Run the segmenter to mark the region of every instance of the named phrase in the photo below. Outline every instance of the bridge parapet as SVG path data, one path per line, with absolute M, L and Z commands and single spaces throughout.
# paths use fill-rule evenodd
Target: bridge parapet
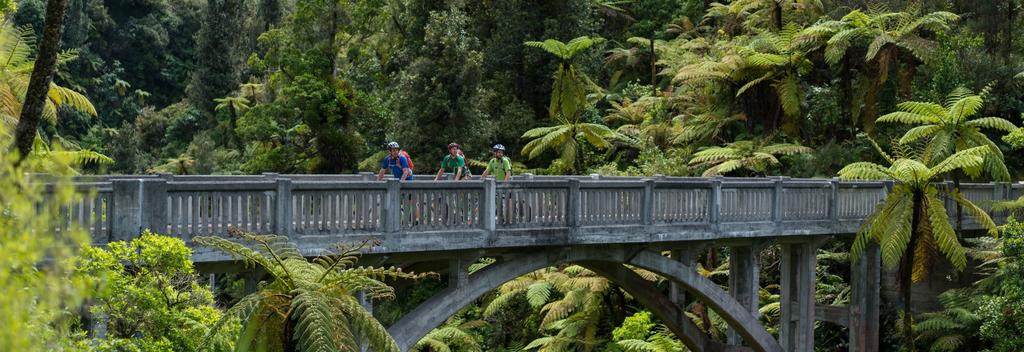
M 374 175 L 286 175 L 268 174 L 256 176 L 183 176 L 83 178 L 74 184 L 85 196 L 69 206 L 61 230 L 75 224 L 88 230 L 97 244 L 134 237 L 144 228 L 189 240 L 196 235 L 224 235 L 229 227 L 260 233 L 275 233 L 318 242 L 370 236 L 403 240 L 403 245 L 387 247 L 383 251 L 446 250 L 459 241 L 470 241 L 455 247 L 463 249 L 479 246 L 489 247 L 569 244 L 662 242 L 732 238 L 853 233 L 884 197 L 888 188 L 885 182 L 841 181 L 837 179 L 743 178 L 679 178 L 525 177 L 497 185 L 493 180 L 408 182 L 367 180 Z M 1024 184 L 962 184 L 963 195 L 976 203 L 1015 198 L 1024 193 Z M 403 246 L 419 235 L 419 240 L 448 238 L 448 243 Z M 978 224 L 965 214 L 964 228 L 977 228 Z

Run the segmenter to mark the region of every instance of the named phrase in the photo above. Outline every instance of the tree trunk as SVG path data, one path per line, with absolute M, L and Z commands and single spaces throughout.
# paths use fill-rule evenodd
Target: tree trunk
M 916 72 L 917 64 L 913 58 L 911 58 L 898 69 L 898 74 L 899 78 L 898 85 L 898 89 L 899 97 L 903 100 L 908 100 L 912 99 L 913 87 L 913 79 Z
M 923 215 L 923 193 L 915 190 L 913 202 L 913 210 L 911 224 L 911 237 L 903 257 L 900 288 L 903 298 L 903 330 L 905 351 L 912 352 L 916 350 L 914 345 L 915 341 L 913 327 L 912 304 L 911 306 L 914 263 L 914 256 L 916 244 L 919 237 L 918 228 Z
M 783 26 L 783 11 L 784 11 L 782 2 L 785 0 L 774 0 L 773 3 L 773 13 L 772 13 L 776 31 L 777 30 L 781 30 Z
M 962 205 L 958 202 L 956 202 L 956 228 L 955 230 L 957 239 L 963 244 L 963 209 Z M 959 195 L 960 189 L 960 179 L 959 170 L 952 172 L 952 176 L 954 185 L 954 192 Z
M 50 85 L 55 72 L 63 28 L 64 15 L 66 10 L 67 0 L 48 0 L 42 39 L 25 97 L 15 133 L 15 142 L 19 153 L 19 163 L 29 155 L 38 129 Z
M 232 146 L 236 148 L 240 148 L 240 144 L 236 132 L 238 115 L 233 105 L 228 108 L 230 109 L 229 132 L 228 130 L 229 141 Z
M 657 74 L 656 69 L 656 64 L 657 58 L 655 50 L 655 34 L 652 30 L 650 41 L 650 52 L 651 58 L 650 67 L 651 73 L 650 79 L 650 83 L 652 87 L 652 96 L 657 96 L 658 88 L 656 78 Z
M 284 328 L 282 332 L 284 335 L 283 341 L 284 345 L 282 349 L 285 352 L 298 352 L 298 347 L 296 342 L 295 329 L 295 324 L 292 316 L 290 314 L 286 318 Z
M 846 128 L 837 128 L 837 140 L 841 141 L 849 138 L 846 133 L 849 127 L 856 129 L 856 122 L 853 113 L 853 91 L 852 84 L 853 78 L 851 72 L 849 55 L 844 55 L 840 68 L 841 71 L 839 76 L 840 80 L 839 86 L 840 92 L 841 112 L 843 120 L 849 121 Z
M 1015 17 L 1016 8 L 1016 4 L 1017 0 L 1008 0 L 1007 4 L 1006 39 L 1006 48 L 1004 52 L 1004 57 L 1009 58 L 1013 50 L 1013 24 Z

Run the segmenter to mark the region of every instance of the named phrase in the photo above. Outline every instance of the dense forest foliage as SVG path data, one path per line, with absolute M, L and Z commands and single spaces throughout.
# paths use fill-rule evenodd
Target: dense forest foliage
M 959 182 L 1018 181 L 1024 172 L 1024 5 L 1024 1 L 900 0 L 646 0 L 478 1 L 452 0 L 68 0 L 56 75 L 45 97 L 38 134 L 20 167 L 5 154 L 0 169 L 0 242 L 24 245 L 0 261 L 0 309 L 8 330 L 0 335 L 0 350 L 54 349 L 115 351 L 276 350 L 354 350 L 363 340 L 381 351 L 395 348 L 383 327 L 444 286 L 435 275 L 356 267 L 358 248 L 345 247 L 309 262 L 283 237 L 232 233 L 246 244 L 209 238 L 195 241 L 240 257 L 269 274 L 269 280 L 248 288 L 240 277 L 210 282 L 191 265 L 189 248 L 180 240 L 150 234 L 103 249 L 83 246 L 82 234 L 62 233 L 59 242 L 31 234 L 53 219 L 72 192 L 63 189 L 36 218 L 28 214 L 41 200 L 21 172 L 222 174 L 295 173 L 342 173 L 377 170 L 386 142 L 396 141 L 417 160 L 416 174 L 431 174 L 449 142 L 458 142 L 478 175 L 494 144 L 505 144 L 517 173 L 633 175 L 842 177 L 848 179 L 894 179 L 898 185 L 852 243 L 832 245 L 819 251 L 817 301 L 840 305 L 849 301 L 849 264 L 873 241 L 885 244 L 881 257 L 904 292 L 902 305 L 887 301 L 883 344 L 887 350 L 1014 351 L 1022 344 L 1024 225 L 1014 219 L 1002 227 L 981 220 L 994 236 L 967 238 L 947 217 L 943 197 L 982 220 L 984 207 L 1023 215 L 1024 199 L 1002 204 L 974 204 L 959 195 Z M 582 266 L 544 269 L 507 283 L 448 321 L 417 344 L 418 351 L 684 351 L 682 343 L 623 289 Z M 45 25 L 47 0 L 0 0 L 0 78 L 0 140 L 5 147 L 13 140 Z M 761 257 L 760 319 L 773 334 L 779 322 L 778 247 L 768 246 Z M 725 341 L 727 323 L 700 301 L 684 301 L 687 316 L 713 338 Z M 708 248 L 698 259 L 700 274 L 723 286 L 728 282 L 728 248 Z M 961 284 L 911 311 L 910 284 L 933 278 Z M 839 327 L 821 323 L 815 332 L 818 351 L 845 350 L 847 333 Z M 361 308 L 356 291 L 377 300 L 373 318 Z M 43 253 L 65 259 L 36 272 Z M 669 284 L 653 273 L 636 272 L 666 291 Z M 952 181 L 956 188 L 936 188 L 934 181 Z M 484 257 L 470 271 L 494 262 Z
M 831 176 L 849 161 L 876 158 L 861 132 L 887 143 L 903 126 L 875 122 L 902 101 L 942 102 L 955 88 L 984 92 L 984 105 L 977 115 L 1001 117 L 1019 125 L 1024 85 L 1013 77 L 1022 71 L 1018 2 L 981 3 L 961 1 L 884 2 L 832 1 L 736 1 L 726 4 L 681 0 L 599 2 L 578 0 L 553 2 L 377 1 L 108 1 L 70 0 L 62 47 L 78 57 L 62 63 L 55 83 L 88 96 L 97 114 L 62 108 L 52 123 L 43 125 L 43 138 L 70 148 L 96 151 L 113 159 L 113 165 L 93 165 L 90 170 L 118 173 L 167 172 L 175 173 L 348 172 L 375 167 L 367 158 L 380 155 L 384 142 L 398 141 L 428 174 L 450 141 L 460 143 L 471 160 L 487 158 L 490 144 L 503 143 L 520 167 L 538 173 L 578 173 L 700 175 L 725 158 L 738 161 L 706 172 L 737 175 Z M 45 0 L 24 0 L 10 17 L 15 29 L 30 26 L 39 37 Z M 583 35 L 596 41 L 568 58 L 523 43 L 552 39 L 566 43 Z M 571 91 L 555 89 L 560 69 L 572 70 Z M 1013 152 L 1006 157 L 1011 171 L 1024 162 Z M 707 146 L 726 148 L 699 154 Z

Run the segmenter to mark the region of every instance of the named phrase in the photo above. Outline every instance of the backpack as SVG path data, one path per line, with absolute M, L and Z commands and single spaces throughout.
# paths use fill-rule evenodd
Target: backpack
M 408 165 L 409 167 L 409 169 L 414 170 L 414 165 L 410 155 L 404 150 L 400 150 L 400 156 L 404 156 L 407 160 Z

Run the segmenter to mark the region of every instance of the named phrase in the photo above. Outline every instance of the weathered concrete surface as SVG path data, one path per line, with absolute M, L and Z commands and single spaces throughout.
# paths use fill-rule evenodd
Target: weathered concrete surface
M 289 236 L 305 255 L 316 256 L 337 243 L 376 238 L 381 245 L 365 251 L 370 258 L 450 259 L 451 287 L 433 304 L 421 306 L 403 326 L 416 334 L 424 334 L 471 300 L 515 277 L 551 264 L 573 262 L 629 264 L 657 272 L 672 280 L 670 301 L 680 306 L 697 299 L 709 304 L 731 324 L 730 343 L 742 341 L 759 351 L 809 351 L 813 345 L 814 303 L 814 249 L 805 244 L 820 236 L 852 235 L 888 192 L 892 182 L 848 182 L 835 179 L 745 178 L 652 178 L 584 176 L 524 176 L 499 186 L 492 180 L 457 182 L 372 182 L 373 175 L 264 175 L 248 176 L 149 176 L 85 177 L 75 181 L 84 199 L 68 206 L 70 222 L 89 231 L 95 245 L 134 238 L 144 229 L 180 238 L 191 244 L 194 236 L 223 236 L 231 229 Z M 756 254 L 743 248 L 764 240 L 783 243 L 783 316 L 780 347 L 756 322 L 757 281 Z M 854 268 L 854 297 L 850 307 L 851 348 L 870 352 L 877 341 L 877 264 Z M 702 246 L 734 246 L 735 261 L 728 293 L 693 271 L 694 248 Z M 961 184 L 965 197 L 974 201 L 1014 198 L 1024 193 L 1024 185 L 989 184 Z M 465 253 L 503 256 L 522 265 L 515 267 L 498 266 L 471 277 L 464 276 Z M 207 248 L 195 248 L 193 258 L 199 266 L 227 272 L 239 268 L 228 256 Z M 668 260 L 656 250 L 674 250 L 685 259 Z M 687 339 L 696 347 L 710 348 L 691 333 Z M 622 272 L 607 267 L 609 276 L 629 281 Z M 979 229 L 978 223 L 965 219 L 965 230 Z M 833 308 L 824 317 L 842 319 Z M 402 340 L 409 347 L 419 335 Z M 685 323 L 679 321 L 679 334 L 685 335 Z M 662 304 L 652 295 L 650 304 Z
M 389 330 L 403 349 L 407 349 L 432 329 L 440 325 L 446 319 L 487 292 L 496 288 L 502 284 L 524 274 L 561 263 L 591 263 L 596 262 L 633 265 L 659 274 L 685 288 L 714 309 L 734 328 L 755 351 L 782 351 L 780 346 L 751 313 L 717 285 L 697 273 L 694 268 L 642 248 L 630 246 L 605 247 L 601 246 L 589 246 L 537 251 L 510 258 L 507 262 L 494 264 L 471 275 L 465 286 L 446 289 L 429 299 L 393 325 Z M 705 347 L 691 335 L 686 335 L 694 345 L 690 348 L 697 350 Z
M 760 284 L 759 280 L 760 268 L 760 255 L 761 247 L 760 243 L 750 245 L 730 246 L 729 261 L 729 293 L 734 298 L 752 314 L 758 317 Z M 727 333 L 727 340 L 729 344 L 738 345 L 742 342 L 739 335 L 731 328 Z
M 814 352 L 814 323 L 815 319 L 816 253 L 818 246 L 817 241 L 805 241 L 800 243 L 782 243 L 781 248 L 781 303 L 782 311 L 779 332 L 779 341 L 785 351 L 790 352 Z

